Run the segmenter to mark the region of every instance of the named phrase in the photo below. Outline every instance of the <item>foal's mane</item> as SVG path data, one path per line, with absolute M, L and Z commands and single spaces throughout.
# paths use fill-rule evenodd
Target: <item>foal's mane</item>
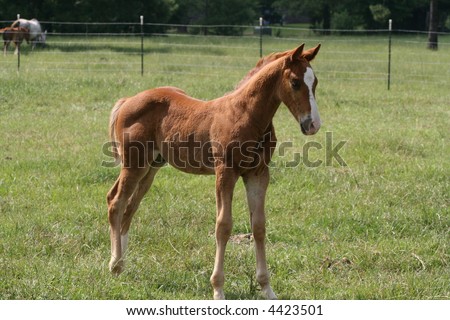
M 280 58 L 285 56 L 291 52 L 293 51 L 289 50 L 288 51 L 272 53 L 268 55 L 261 58 L 258 61 L 254 68 L 250 70 L 244 78 L 236 85 L 235 90 L 239 89 L 243 86 L 258 72 L 265 66 L 270 63 Z
M 257 73 L 264 67 L 269 64 L 281 58 L 293 53 L 296 49 L 292 50 L 289 50 L 281 52 L 276 52 L 260 58 L 254 68 L 250 70 L 244 78 L 236 85 L 235 90 L 236 90 L 242 87 Z M 302 56 L 300 56 L 308 61 L 313 60 L 317 52 L 320 47 L 320 44 L 316 47 L 302 52 Z

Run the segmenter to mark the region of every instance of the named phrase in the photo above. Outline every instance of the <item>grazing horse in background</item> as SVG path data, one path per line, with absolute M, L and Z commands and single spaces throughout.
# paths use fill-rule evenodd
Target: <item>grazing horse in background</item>
M 124 266 L 124 256 L 128 243 L 128 233 L 132 217 L 136 211 L 143 197 L 150 187 L 159 168 L 166 162 L 184 172 L 196 174 L 216 174 L 216 252 L 214 268 L 211 278 L 215 299 L 224 299 L 224 273 L 223 268 L 225 249 L 232 227 L 231 207 L 234 187 L 239 177 L 243 178 L 246 190 L 256 251 L 256 276 L 265 298 L 277 299 L 270 285 L 265 250 L 265 217 L 264 206 L 266 190 L 269 182 L 269 164 L 276 142 L 270 134 L 275 132 L 271 121 L 281 102 L 285 104 L 298 122 L 302 132 L 307 135 L 315 134 L 319 130 L 321 123 L 315 99 L 316 78 L 310 64 L 319 51 L 320 45 L 304 52 L 304 44 L 295 49 L 278 54 L 256 66 L 236 90 L 220 98 L 208 101 L 202 101 L 190 97 L 181 90 L 173 87 L 162 87 L 141 92 L 132 97 L 120 99 L 113 108 L 110 119 L 110 134 L 115 156 L 120 159 L 121 169 L 119 177 L 107 195 L 111 248 L 110 270 L 115 274 L 121 274 Z
M 29 42 L 29 30 L 25 28 L 21 27 L 5 27 L 7 28 L 0 29 L 0 33 L 2 34 L 2 38 L 4 43 L 3 50 L 5 56 L 10 43 L 13 42 L 15 46 L 15 54 L 19 54 L 18 53 L 20 49 L 20 46 L 24 39 L 25 39 L 28 44 Z
M 32 44 L 32 51 L 35 48 L 37 43 L 39 43 L 43 45 L 41 46 L 45 46 L 46 38 L 46 32 L 42 32 L 42 29 L 40 24 L 38 20 L 34 19 L 29 20 L 25 19 L 19 19 L 12 23 L 11 27 L 23 27 L 28 29 L 30 34 L 30 40 Z

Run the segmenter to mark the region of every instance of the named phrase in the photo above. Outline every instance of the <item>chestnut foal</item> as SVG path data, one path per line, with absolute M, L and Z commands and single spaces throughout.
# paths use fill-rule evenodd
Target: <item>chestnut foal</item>
M 111 272 L 118 275 L 123 271 L 125 254 L 128 242 L 128 232 L 132 218 L 145 194 L 149 189 L 159 168 L 166 162 L 184 172 L 196 174 L 216 174 L 216 252 L 214 268 L 211 278 L 215 299 L 224 299 L 224 273 L 223 269 L 225 248 L 232 229 L 232 197 L 236 181 L 242 176 L 245 185 L 256 252 L 256 278 L 266 299 L 277 299 L 270 285 L 265 250 L 265 217 L 264 206 L 266 190 L 269 182 L 269 163 L 276 144 L 272 122 L 273 117 L 282 101 L 287 106 L 299 124 L 302 132 L 307 135 L 315 134 L 319 130 L 321 123 L 315 99 L 316 78 L 310 64 L 319 51 L 320 45 L 305 52 L 303 43 L 299 48 L 266 57 L 251 71 L 236 90 L 220 98 L 209 101 L 201 101 L 190 97 L 181 90 L 173 87 L 162 87 L 141 92 L 132 97 L 120 99 L 113 108 L 110 119 L 110 135 L 115 147 L 115 156 L 121 163 L 120 175 L 107 196 L 111 244 L 111 259 L 109 265 Z
M 29 31 L 27 28 L 19 27 L 5 27 L 7 28 L 0 29 L 4 43 L 3 51 L 6 56 L 7 52 L 10 42 L 13 42 L 15 46 L 15 54 L 17 55 L 20 49 L 20 46 L 24 39 L 25 39 L 28 44 L 30 39 L 29 36 Z

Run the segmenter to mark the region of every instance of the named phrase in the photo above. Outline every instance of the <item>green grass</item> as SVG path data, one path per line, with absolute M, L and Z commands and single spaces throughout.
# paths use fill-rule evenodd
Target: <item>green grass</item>
M 24 46 L 19 74 L 16 69 L 16 58 L 11 54 L 0 59 L 0 299 L 211 299 L 212 291 L 209 282 L 214 256 L 214 177 L 187 175 L 168 167 L 162 169 L 133 221 L 126 270 L 120 277 L 113 277 L 108 270 L 110 250 L 105 196 L 118 174 L 118 168 L 102 168 L 102 146 L 106 141 L 109 112 L 116 100 L 151 87 L 166 85 L 178 86 L 193 96 L 204 99 L 218 97 L 231 90 L 259 58 L 258 38 L 180 37 L 146 38 L 145 75 L 140 77 L 139 38 L 91 38 L 87 46 L 84 38 L 49 38 L 49 48 L 32 52 Z M 311 35 L 300 40 L 264 38 L 264 53 L 285 50 L 306 41 L 308 48 L 321 41 L 323 47 L 313 65 L 319 79 L 317 98 L 324 125 L 314 137 L 304 137 L 286 107 L 281 106 L 274 119 L 279 141 L 293 143 L 284 158 L 276 151 L 267 200 L 268 262 L 275 291 L 281 299 L 448 299 L 450 278 L 449 257 L 449 232 L 450 156 L 449 141 L 450 97 L 448 72 L 450 57 L 444 44 L 439 52 L 426 51 L 422 38 L 407 36 L 393 38 L 392 89 L 386 91 L 387 39 L 380 37 L 322 37 Z M 225 294 L 232 299 L 258 299 L 260 293 L 254 277 L 255 263 L 253 242 L 231 243 L 227 246 Z M 334 160 L 331 166 L 285 168 L 282 164 L 293 160 L 308 140 L 326 144 L 326 132 L 332 132 L 334 144 L 347 141 L 339 153 L 348 165 L 343 167 Z M 234 234 L 248 233 L 250 229 L 243 185 L 238 183 L 234 199 Z M 326 159 L 325 148 L 311 152 L 311 161 Z

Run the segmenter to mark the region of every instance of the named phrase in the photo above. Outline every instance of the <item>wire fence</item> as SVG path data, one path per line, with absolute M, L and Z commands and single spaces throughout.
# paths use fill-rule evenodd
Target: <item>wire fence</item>
M 364 81 L 382 83 L 387 83 L 390 72 L 392 84 L 427 81 L 439 84 L 448 84 L 450 77 L 450 33 L 439 32 L 439 52 L 427 50 L 427 33 L 420 31 L 387 29 L 375 30 L 324 30 L 281 26 L 261 27 L 257 26 L 201 25 L 176 25 L 144 23 L 85 23 L 40 21 L 44 30 L 48 30 L 46 46 L 32 51 L 29 47 L 22 45 L 21 54 L 15 59 L 11 53 L 0 59 L 1 69 L 10 71 L 16 68 L 21 72 L 57 72 L 118 73 L 192 75 L 211 77 L 220 77 L 225 73 L 235 75 L 238 80 L 254 65 L 261 55 L 293 48 L 306 41 L 308 48 L 320 43 L 323 47 L 315 65 L 315 69 L 322 79 L 341 81 Z M 390 35 L 392 39 L 392 60 L 390 69 L 388 51 Z M 9 25 L 12 21 L 0 21 L 0 25 Z

